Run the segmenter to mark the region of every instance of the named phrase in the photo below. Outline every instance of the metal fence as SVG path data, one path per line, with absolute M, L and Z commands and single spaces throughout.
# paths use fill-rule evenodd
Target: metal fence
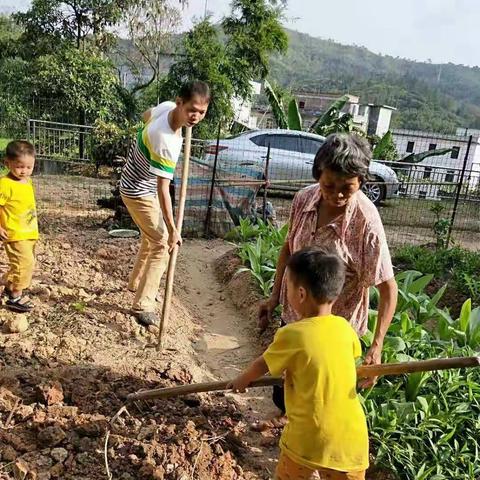
M 240 218 L 261 218 L 281 225 L 288 220 L 292 199 L 299 189 L 312 183 L 311 171 L 315 154 L 322 139 L 297 132 L 285 132 L 272 130 L 246 133 L 227 139 L 218 138 L 210 141 L 193 140 L 184 230 L 188 234 L 197 236 L 210 235 L 222 236 L 239 223 Z M 403 153 L 401 141 L 396 142 L 400 159 L 412 153 L 432 152 L 434 143 L 442 154 L 426 157 L 419 162 L 417 157 L 409 157 L 411 161 L 373 161 L 370 170 L 371 180 L 364 186 L 364 190 L 376 204 L 385 226 L 389 242 L 393 245 L 436 242 L 435 228 L 440 223 L 451 241 L 472 248 L 478 248 L 480 237 L 480 176 L 478 139 L 474 137 L 458 138 L 460 149 L 443 149 L 442 142 L 454 142 L 457 138 L 431 135 L 413 146 L 407 142 Z M 44 121 L 32 120 L 27 123 L 31 138 L 39 154 L 39 167 L 35 181 L 41 209 L 81 213 L 85 215 L 98 215 L 97 200 L 111 196 L 110 169 L 106 167 L 98 173 L 90 158 L 91 127 Z M 178 188 L 182 165 L 181 159 L 177 167 L 174 185 Z
M 33 119 L 29 119 L 27 123 L 27 137 L 35 147 L 38 159 L 42 160 L 74 162 L 89 162 L 91 159 L 91 140 L 93 127 L 89 126 Z
M 402 130 L 402 135 L 417 140 L 413 146 L 408 139 L 402 152 L 402 142 L 397 140 L 398 161 L 373 160 L 370 169 L 370 180 L 363 188 L 366 194 L 375 202 L 382 218 L 390 243 L 395 246 L 407 243 L 431 243 L 440 240 L 461 244 L 470 248 L 478 248 L 480 237 L 480 151 L 478 138 L 441 135 L 421 135 L 417 132 L 412 132 L 410 137 Z M 244 210 L 242 216 L 258 215 L 281 224 L 288 220 L 292 199 L 296 191 L 313 182 L 311 171 L 315 154 L 319 146 L 315 137 L 297 133 L 271 130 L 249 133 L 230 139 L 219 139 L 206 143 L 204 161 L 216 166 L 217 172 L 212 178 L 210 191 L 216 192 L 221 185 L 227 185 L 234 168 L 255 168 L 263 174 L 254 178 L 247 175 L 236 184 L 238 188 L 248 188 L 248 195 L 254 198 Z M 202 231 L 216 233 L 225 230 L 217 218 L 212 217 Z M 199 222 L 197 228 L 202 228 Z
M 105 218 L 109 212 L 100 212 L 97 203 L 99 199 L 109 197 L 111 193 L 110 176 L 110 170 L 99 171 L 91 158 L 92 146 L 92 133 L 93 127 L 89 126 L 35 119 L 28 119 L 27 124 L 27 138 L 34 145 L 37 155 L 34 183 L 40 212 L 62 216 L 84 216 Z

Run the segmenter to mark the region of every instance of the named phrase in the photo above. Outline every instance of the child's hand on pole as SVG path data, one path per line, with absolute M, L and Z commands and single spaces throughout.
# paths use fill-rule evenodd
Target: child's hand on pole
M 227 389 L 231 389 L 234 393 L 245 393 L 247 390 L 248 385 L 252 382 L 251 381 L 245 374 L 242 374 L 235 379 L 230 383 L 227 385 Z

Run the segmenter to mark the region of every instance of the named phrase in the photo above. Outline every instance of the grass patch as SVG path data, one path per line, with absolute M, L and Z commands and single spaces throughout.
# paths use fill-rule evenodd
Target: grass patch
M 1 137 L 0 138 L 0 152 L 3 152 L 6 148 L 6 147 L 11 140 L 12 139 Z

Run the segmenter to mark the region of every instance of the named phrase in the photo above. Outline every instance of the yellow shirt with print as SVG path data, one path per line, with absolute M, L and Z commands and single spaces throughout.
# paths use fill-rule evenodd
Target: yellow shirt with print
M 13 179 L 8 176 L 0 177 L 0 226 L 6 230 L 8 237 L 8 242 L 27 240 L 35 240 L 39 238 L 37 215 L 33 185 L 31 179 L 24 183 Z
M 361 346 L 355 331 L 344 318 L 331 315 L 306 319 L 288 325 L 278 330 L 272 343 L 263 355 L 271 374 L 278 377 L 285 372 L 285 401 L 288 420 L 280 441 L 280 447 L 287 456 L 297 463 L 313 469 L 324 468 L 347 472 L 360 471 L 366 469 L 369 463 L 368 450 L 368 434 L 365 415 L 356 392 L 356 367 L 355 358 L 361 356 Z

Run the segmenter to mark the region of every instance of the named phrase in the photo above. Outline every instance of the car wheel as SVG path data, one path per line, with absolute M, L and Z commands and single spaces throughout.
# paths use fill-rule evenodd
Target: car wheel
M 384 184 L 376 183 L 367 183 L 363 185 L 362 189 L 365 194 L 375 205 L 379 205 L 385 198 L 386 194 L 386 189 Z M 372 181 L 378 182 L 382 182 L 383 180 L 377 177 Z

